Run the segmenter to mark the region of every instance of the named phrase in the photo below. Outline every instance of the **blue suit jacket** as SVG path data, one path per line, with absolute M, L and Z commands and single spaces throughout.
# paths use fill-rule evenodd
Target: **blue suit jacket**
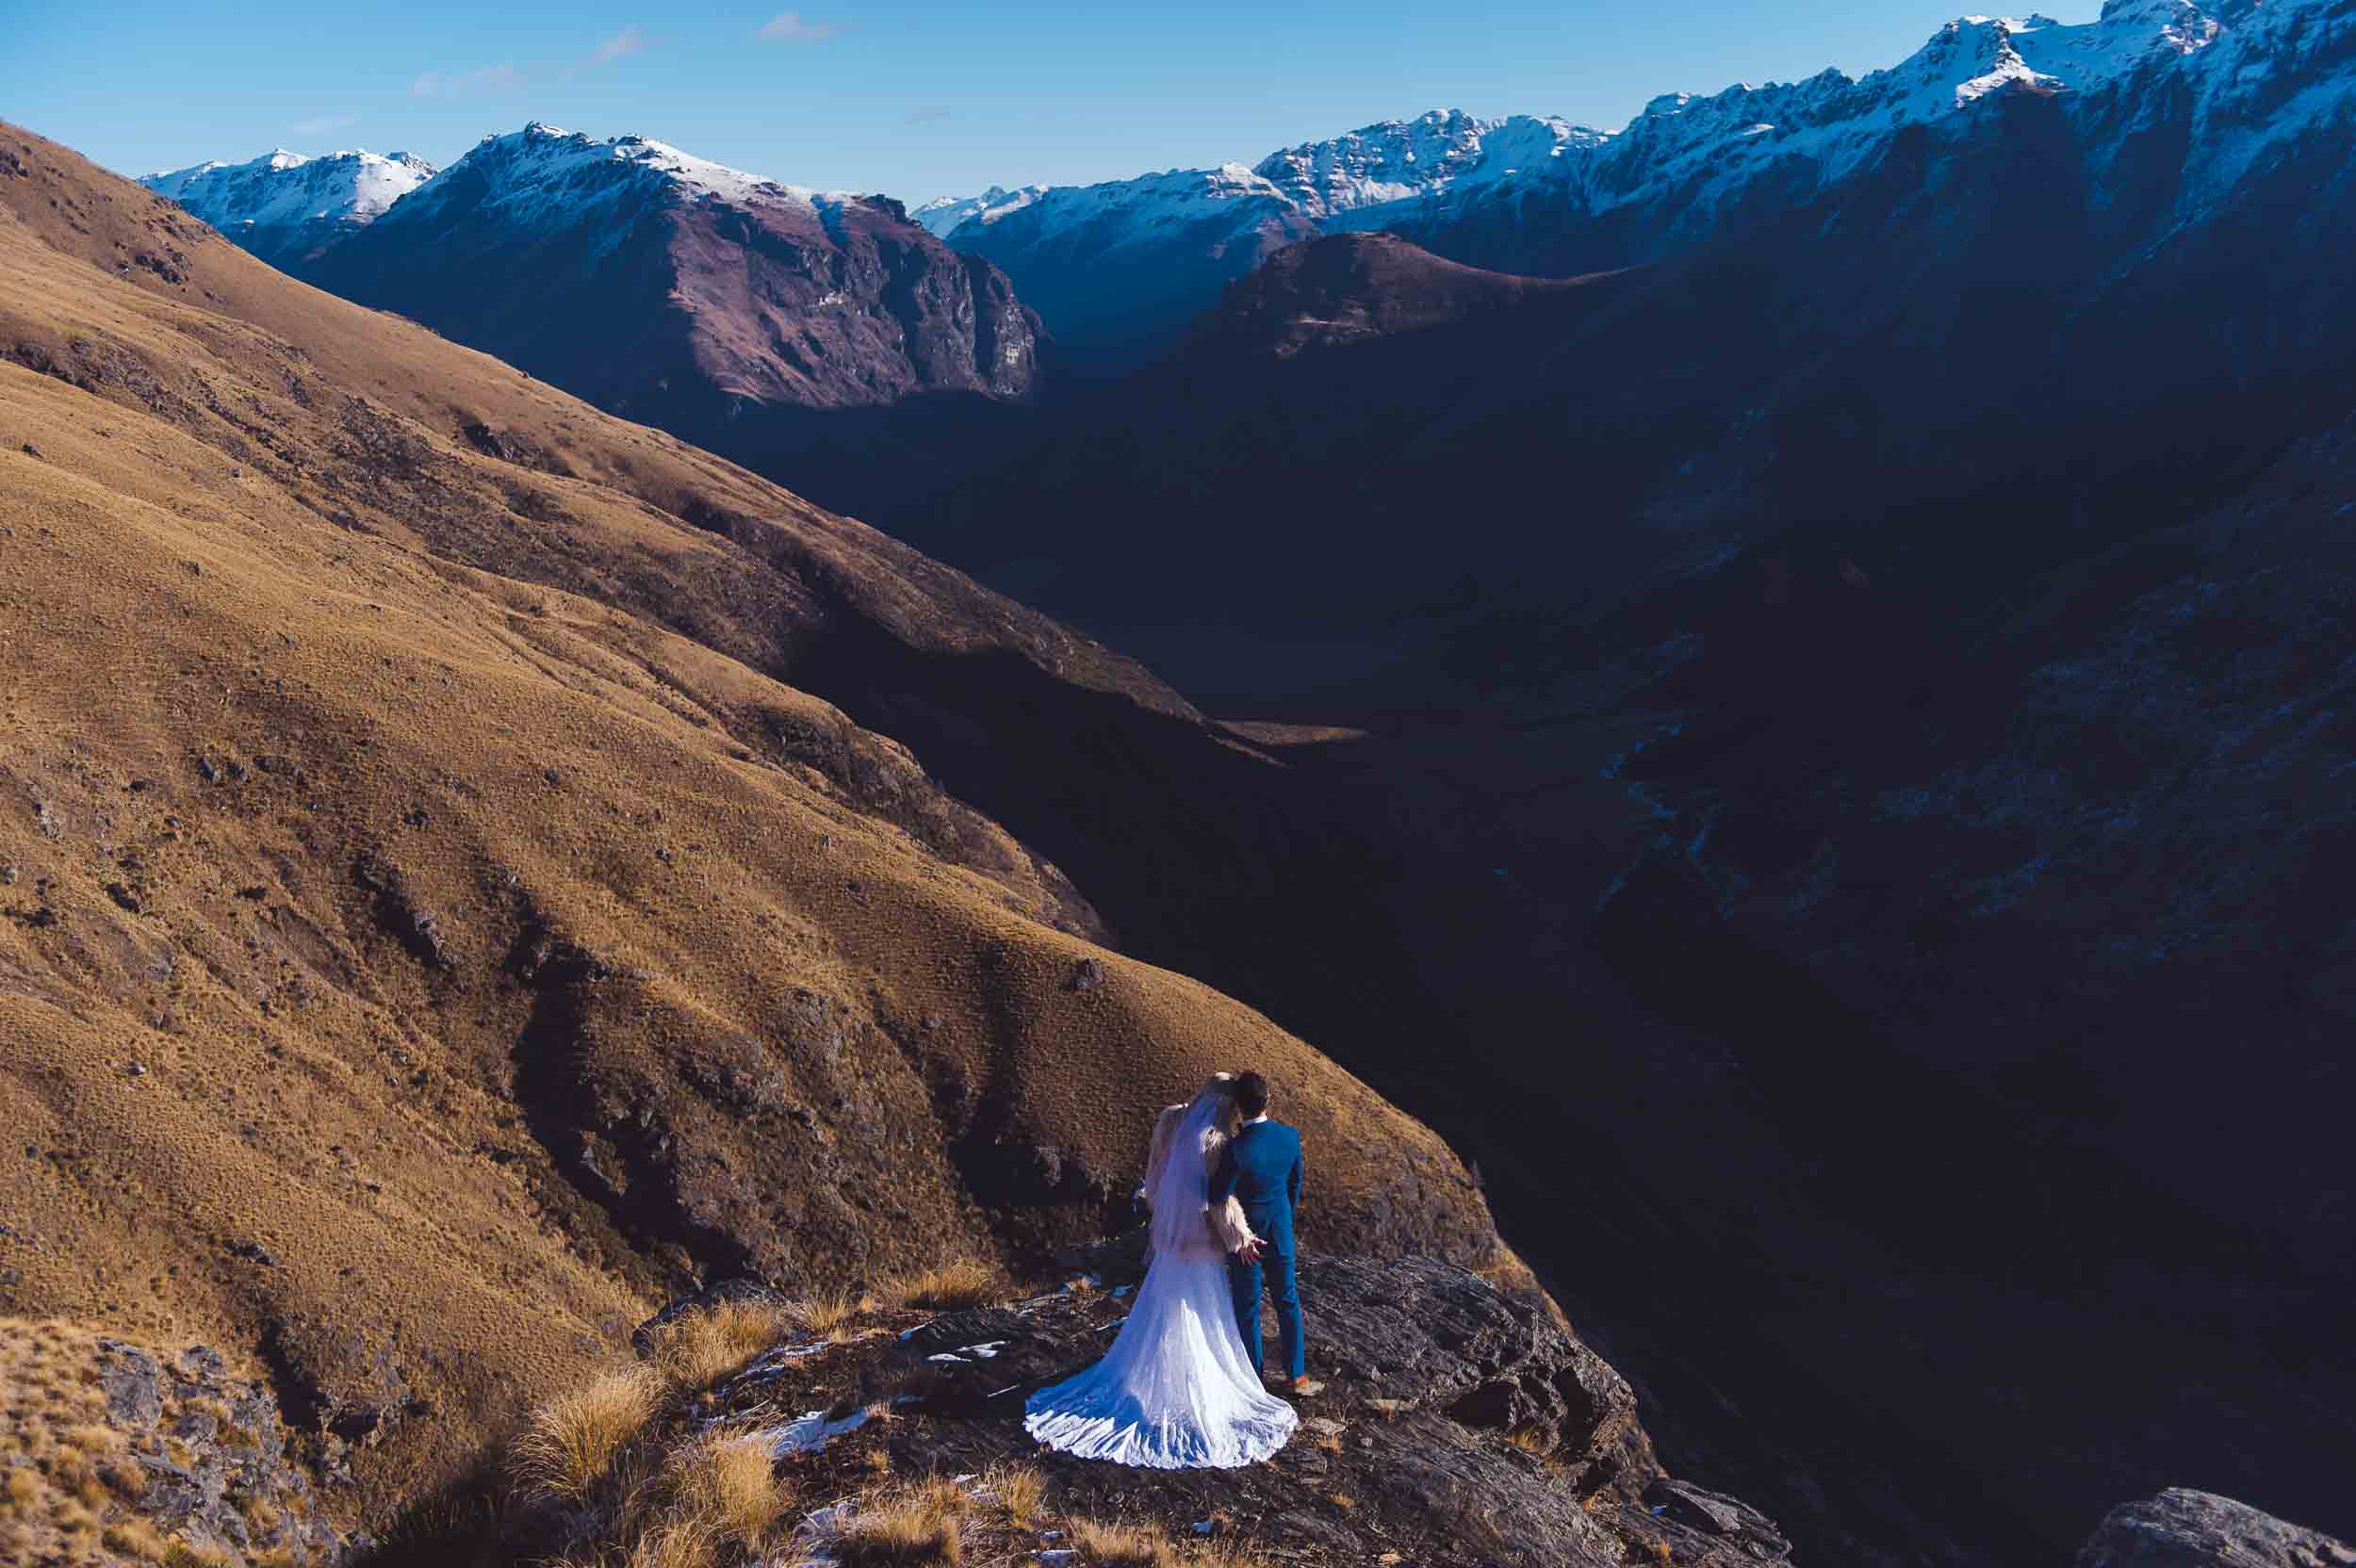
M 1301 1138 L 1296 1129 L 1271 1119 L 1244 1127 L 1229 1145 L 1212 1180 L 1208 1200 L 1216 1205 L 1232 1194 L 1237 1198 L 1253 1230 L 1268 1240 L 1290 1242 L 1294 1215 L 1301 1198 L 1304 1170 Z

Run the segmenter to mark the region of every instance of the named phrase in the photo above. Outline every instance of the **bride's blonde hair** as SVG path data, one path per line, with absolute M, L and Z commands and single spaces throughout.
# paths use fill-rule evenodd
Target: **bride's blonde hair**
M 1239 1111 L 1236 1101 L 1237 1076 L 1234 1073 L 1222 1070 L 1212 1074 L 1195 1100 L 1198 1104 L 1218 1103 L 1218 1126 L 1220 1132 L 1231 1136 L 1238 1130 Z

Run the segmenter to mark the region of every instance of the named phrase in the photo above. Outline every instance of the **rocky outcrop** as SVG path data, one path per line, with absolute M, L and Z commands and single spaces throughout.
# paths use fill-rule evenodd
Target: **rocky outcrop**
M 694 1407 L 703 1428 L 738 1413 L 853 1410 L 889 1399 L 895 1417 L 860 1439 L 885 1447 L 893 1474 L 972 1475 L 1002 1461 L 1036 1461 L 1045 1474 L 1053 1511 L 1144 1521 L 1180 1535 L 1200 1525 L 1305 1565 L 1411 1562 L 1432 1568 L 1546 1563 L 1575 1568 L 1655 1560 L 1718 1568 L 1788 1560 L 1792 1548 L 1769 1520 L 1738 1501 L 1660 1472 L 1626 1381 L 1538 1300 L 1514 1296 L 1475 1274 L 1429 1259 L 1309 1255 L 1301 1266 L 1314 1376 L 1323 1388 L 1301 1402 L 1302 1428 L 1271 1462 L 1236 1471 L 1141 1472 L 1039 1452 L 1021 1425 L 1028 1394 L 1093 1362 L 1118 1329 L 1137 1282 L 1137 1248 L 1120 1243 L 1089 1250 L 1084 1282 L 1053 1295 L 960 1311 L 841 1345 L 807 1339 L 776 1347 Z
M 201 1547 L 230 1550 L 250 1557 L 280 1551 L 296 1562 L 330 1565 L 344 1561 L 355 1544 L 322 1513 L 305 1467 L 288 1462 L 278 1401 L 262 1382 L 234 1377 L 219 1351 L 197 1346 L 167 1358 L 122 1340 L 98 1341 L 98 1363 L 108 1422 L 131 1441 L 131 1461 L 147 1478 L 137 1510 L 159 1530 Z
M 2147 1501 L 2126 1504 L 2113 1511 L 2080 1550 L 2075 1568 L 2344 1568 L 2356 1562 L 2356 1548 L 2321 1533 L 2286 1523 L 2239 1502 L 2206 1492 L 2171 1488 Z
M 0 1384 L 9 1395 L 0 1421 L 0 1555 L 13 1563 L 140 1560 L 276 1562 L 284 1568 L 335 1568 L 366 1544 L 335 1522 L 314 1484 L 313 1453 L 298 1456 L 272 1390 L 262 1381 L 237 1375 L 219 1351 L 203 1346 L 166 1349 L 103 1335 L 73 1322 L 0 1319 Z

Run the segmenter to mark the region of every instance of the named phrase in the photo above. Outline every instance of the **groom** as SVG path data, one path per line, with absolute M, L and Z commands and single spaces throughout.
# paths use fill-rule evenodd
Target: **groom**
M 1269 1091 L 1266 1079 L 1256 1071 L 1246 1071 L 1235 1082 L 1235 1099 L 1244 1121 L 1215 1171 L 1208 1197 L 1215 1207 L 1236 1196 L 1258 1240 L 1229 1258 L 1238 1328 L 1254 1370 L 1266 1376 L 1260 1315 L 1264 1284 L 1273 1290 L 1287 1386 L 1297 1393 L 1309 1393 L 1301 1315 L 1295 1271 L 1294 1213 L 1301 1196 L 1303 1173 L 1302 1142 L 1297 1130 L 1268 1117 Z

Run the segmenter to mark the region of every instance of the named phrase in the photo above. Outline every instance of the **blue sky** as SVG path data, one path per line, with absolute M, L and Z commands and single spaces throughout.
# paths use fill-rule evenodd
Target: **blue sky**
M 1719 0 L 1450 4 L 1193 1 L 1186 6 L 917 0 L 799 0 L 799 6 L 606 4 L 599 0 L 299 6 L 268 0 L 235 7 L 0 0 L 0 113 L 125 173 L 258 155 L 276 145 L 312 153 L 354 146 L 451 161 L 482 136 L 539 119 L 598 136 L 640 133 L 764 175 L 805 185 L 886 192 L 912 202 L 1031 181 L 1081 182 L 1262 155 L 1275 148 L 1432 107 L 1559 114 L 1617 127 L 1656 93 L 1805 76 L 1830 64 L 1856 74 L 1899 60 L 1959 10 L 1955 0 Z M 2060 8 L 2064 21 L 2090 20 L 2095 3 Z

